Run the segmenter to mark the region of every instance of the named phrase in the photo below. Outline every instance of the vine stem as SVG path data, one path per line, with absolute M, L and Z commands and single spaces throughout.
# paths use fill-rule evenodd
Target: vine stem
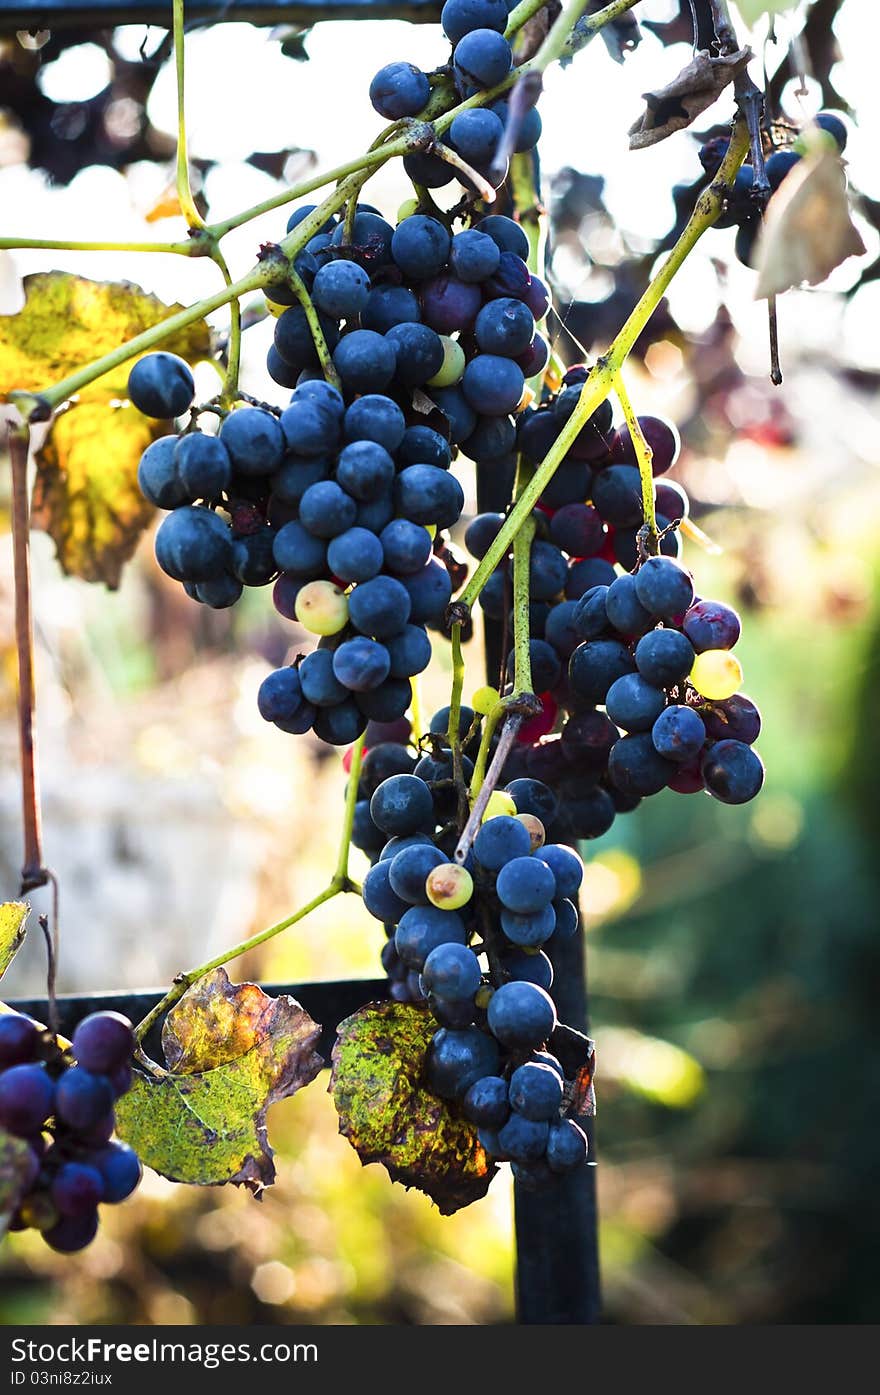
M 654 484 L 652 464 L 653 452 L 645 437 L 638 419 L 633 409 L 621 372 L 617 372 L 614 381 L 614 391 L 620 403 L 632 440 L 637 460 L 640 476 L 644 525 L 647 529 L 646 548 L 649 554 L 656 552 L 658 544 L 654 494 Z
M 230 330 L 228 360 L 220 401 L 222 406 L 229 407 L 236 399 L 238 390 L 240 371 L 242 327 L 241 302 L 237 297 L 230 302 Z M 232 285 L 232 279 L 225 256 L 216 244 L 212 250 L 212 258 L 220 270 L 227 288 Z
M 207 974 L 268 941 L 305 918 L 316 909 L 340 893 L 361 891 L 349 878 L 348 867 L 358 785 L 364 746 L 364 739 L 362 735 L 354 745 L 341 835 L 335 871 L 329 884 L 309 902 L 286 918 L 229 948 L 199 966 L 177 975 L 170 989 L 135 1028 L 135 1041 L 141 1044 L 152 1028 L 184 995 L 189 988 Z
M 447 738 L 452 755 L 453 767 L 453 778 L 458 789 L 462 786 L 462 760 L 460 730 L 461 703 L 465 676 L 465 665 L 462 648 L 461 633 L 461 625 L 457 624 L 451 627 L 451 648 L 453 680 L 450 702 Z
M 672 280 L 704 232 L 716 221 L 722 210 L 725 197 L 748 148 L 749 137 L 744 119 L 737 116 L 728 149 L 715 180 L 700 196 L 693 214 L 674 247 L 612 343 L 606 355 L 599 359 L 583 386 L 577 406 L 544 459 L 530 480 L 458 599 L 451 606 L 451 619 L 461 619 L 460 608 L 470 608 L 497 565 L 510 549 L 513 539 L 538 500 L 582 428 L 608 395 L 621 368 Z
M 34 723 L 35 713 L 35 693 L 33 663 L 33 629 L 31 597 L 29 519 L 27 476 L 30 431 L 27 425 L 9 425 L 8 444 L 11 466 L 12 488 L 12 520 L 14 576 L 15 629 L 19 679 L 18 694 L 18 715 L 21 768 L 24 851 L 21 878 L 21 894 L 43 886 L 51 879 L 43 861 L 41 818 Z
M 511 713 L 507 718 L 488 770 L 480 785 L 472 806 L 470 815 L 454 852 L 454 860 L 460 864 L 464 863 L 481 825 L 484 812 L 500 777 L 523 718 L 521 713 Z M 489 732 L 489 726 L 494 714 L 502 715 L 507 711 L 506 704 L 499 704 L 487 720 L 483 735 L 484 741 L 488 730 L 490 739 L 498 720 L 497 716 Z M 489 740 L 484 747 L 488 750 Z
M 64 241 L 56 239 L 43 239 L 19 237 L 0 237 L 0 250 L 33 250 L 87 252 L 169 253 L 187 256 L 198 256 L 207 255 L 209 251 L 203 239 L 195 238 L 173 242 Z
M 202 229 L 206 226 L 197 209 L 191 191 L 185 117 L 185 67 L 184 0 L 173 0 L 173 15 L 172 19 L 177 91 L 177 107 L 178 125 L 176 186 L 178 200 L 188 227 Z
M 515 536 L 513 544 L 513 630 L 514 656 L 513 699 L 532 693 L 529 610 L 530 606 L 530 571 L 531 549 L 536 527 L 535 520 L 530 512 Z M 518 467 L 516 495 L 517 500 L 521 497 L 531 476 L 531 469 L 520 455 Z

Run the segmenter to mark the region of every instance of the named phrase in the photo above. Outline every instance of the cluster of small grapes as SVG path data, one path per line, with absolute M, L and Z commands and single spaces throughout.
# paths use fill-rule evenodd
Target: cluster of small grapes
M 341 393 L 322 380 L 302 382 L 279 417 L 260 407 L 243 406 L 225 417 L 216 436 L 196 431 L 160 438 L 145 451 L 138 470 L 141 489 L 152 502 L 171 510 L 156 534 L 156 553 L 160 566 L 196 599 L 217 606 L 234 604 L 245 585 L 264 585 L 275 579 L 274 602 L 279 612 L 320 637 L 319 647 L 299 664 L 269 674 L 258 695 L 261 714 L 287 732 L 302 733 L 312 728 L 327 742 L 346 745 L 357 738 L 370 718 L 389 721 L 405 713 L 411 697 L 410 679 L 427 666 L 432 651 L 425 625 L 441 625 L 453 586 L 447 567 L 433 553 L 438 531 L 457 522 L 465 497 L 450 469 L 451 452 L 446 439 L 424 424 L 407 427 L 400 406 L 382 394 L 364 394 L 346 407 Z M 186 409 L 165 392 L 159 402 L 145 388 L 181 375 L 173 356 L 156 354 L 135 364 L 128 386 L 132 401 L 152 416 Z
M 449 710 L 441 710 L 430 723 L 437 746 L 416 761 L 403 744 L 388 742 L 372 748 L 363 764 L 361 793 L 370 801 L 359 822 L 361 841 L 377 859 L 363 881 L 364 904 L 390 935 L 382 955 L 391 983 L 391 996 L 399 1001 L 427 1001 L 439 1024 L 426 1061 L 426 1080 L 434 1092 L 457 1105 L 479 1128 L 482 1145 L 494 1158 L 510 1160 L 519 1179 L 536 1185 L 583 1162 L 588 1154 L 586 1136 L 563 1112 L 564 1070 L 548 1049 L 558 1022 L 552 996 L 553 966 L 545 949 L 575 935 L 578 927 L 577 896 L 583 873 L 581 861 L 569 848 L 546 843 L 540 812 L 556 808 L 555 795 L 538 781 L 522 778 L 493 793 L 482 824 L 463 866 L 451 860 L 457 836 L 455 787 L 451 752 L 442 744 Z M 465 744 L 472 742 L 473 713 L 466 708 L 461 715 Z M 463 777 L 472 773 L 469 759 L 463 756 Z
M 503 215 L 490 215 L 454 234 L 438 218 L 412 210 L 394 228 L 375 209 L 359 205 L 350 227 L 332 219 L 306 245 L 293 264 L 316 309 L 321 329 L 347 399 L 357 393 L 389 393 L 412 415 L 414 393 L 421 393 L 421 411 L 437 408 L 447 419 L 450 438 L 471 459 L 485 461 L 507 454 L 515 445 L 516 431 L 512 416 L 524 400 L 527 379 L 545 370 L 550 349 L 536 328 L 550 307 L 547 286 L 527 268 L 528 240 L 520 225 Z M 288 287 L 272 284 L 266 298 L 279 312 L 267 361 L 268 373 L 282 386 L 292 386 L 319 371 L 318 354 L 305 309 L 297 303 L 284 308 L 274 297 L 294 298 Z M 292 214 L 287 230 L 293 230 L 314 208 L 308 205 Z M 491 114 L 476 111 L 464 113 L 457 121 Z
M 753 197 L 754 167 L 746 161 L 738 170 L 725 210 L 714 226 L 721 228 L 736 226 L 735 255 L 744 266 L 751 266 L 754 250 L 762 219 Z M 789 146 L 774 150 L 765 161 L 766 174 L 772 193 L 777 190 L 794 167 L 799 164 L 807 148 L 807 142 L 802 134 Z M 824 133 L 830 148 L 842 154 L 847 143 L 848 133 L 846 125 L 839 115 L 830 111 L 821 111 L 814 119 L 815 126 Z M 700 162 L 708 175 L 715 176 L 729 144 L 725 138 L 716 138 L 704 144 L 699 153 Z
M 130 1021 L 115 1012 L 97 1012 L 84 1019 L 75 1030 L 71 1051 L 62 1049 L 54 1035 L 23 1014 L 9 1012 L 0 1016 L 0 1127 L 27 1143 L 26 1193 L 10 1221 L 10 1230 L 38 1229 L 49 1246 L 61 1252 L 74 1252 L 87 1246 L 97 1234 L 99 1203 L 120 1203 L 135 1190 L 143 1172 L 135 1151 L 114 1139 L 114 1102 L 127 1092 L 131 1083 L 130 1059 L 135 1044 Z

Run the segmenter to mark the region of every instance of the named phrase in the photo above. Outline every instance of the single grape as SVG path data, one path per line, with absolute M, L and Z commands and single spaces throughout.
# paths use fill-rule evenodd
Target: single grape
M 520 947 L 533 950 L 546 943 L 554 934 L 556 927 L 555 911 L 549 901 L 534 912 L 517 913 L 503 906 L 500 915 L 502 929 L 509 942 Z
M 71 1253 L 81 1250 L 91 1243 L 97 1233 L 99 1223 L 97 1210 L 94 1209 L 86 1214 L 62 1218 L 50 1228 L 43 1230 L 43 1239 L 53 1249 L 61 1253 Z
M 441 468 L 448 468 L 451 461 L 451 448 L 448 441 L 435 430 L 421 425 L 406 427 L 397 455 L 398 462 L 401 467 L 412 464 L 423 463 L 435 465 Z
M 626 794 L 641 796 L 657 793 L 666 786 L 676 769 L 674 764 L 660 755 L 654 745 L 649 731 L 628 735 L 616 742 L 610 753 L 608 768 L 610 780 L 619 790 Z
M 573 692 L 585 702 L 592 704 L 603 703 L 612 684 L 625 674 L 632 673 L 634 668 L 633 660 L 628 650 L 619 641 L 596 639 L 582 644 L 572 653 L 569 665 L 569 681 Z
M 409 968 L 420 971 L 432 950 L 447 943 L 466 944 L 467 934 L 464 923 L 456 912 L 440 910 L 430 905 L 410 907 L 400 918 L 394 936 L 395 945 L 401 961 Z
M 389 655 L 390 665 L 389 675 L 393 679 L 410 678 L 424 671 L 430 662 L 432 651 L 431 642 L 424 628 L 420 625 L 406 624 L 400 632 L 385 639 L 384 644 Z
M 301 522 L 295 520 L 283 525 L 275 535 L 273 543 L 273 555 L 275 563 L 280 570 L 296 577 L 308 578 L 324 571 L 327 557 L 327 544 L 323 539 L 316 537 L 304 527 Z
M 688 609 L 681 625 L 697 654 L 707 650 L 728 650 L 734 647 L 741 635 L 741 621 L 736 611 L 721 602 L 709 600 L 698 600 Z
M 541 858 L 550 868 L 554 875 L 557 897 L 573 899 L 577 894 L 582 882 L 584 870 L 582 859 L 571 849 L 559 844 L 546 844 L 541 852 Z
M 713 649 L 697 654 L 690 672 L 689 679 L 694 688 L 703 696 L 711 700 L 723 701 L 732 697 L 741 686 L 743 677 L 742 667 L 737 657 L 725 649 Z
M 666 701 L 665 692 L 650 684 L 639 674 L 628 673 L 616 680 L 609 689 L 605 701 L 606 713 L 616 725 L 629 732 L 642 732 L 650 730 L 665 707 Z
M 379 539 L 383 554 L 385 566 L 393 573 L 411 574 L 420 571 L 432 555 L 432 542 L 430 534 L 424 526 L 407 519 L 397 518 L 383 528 Z
M 531 1120 L 514 1111 L 498 1132 L 498 1140 L 505 1156 L 516 1162 L 527 1162 L 540 1159 L 546 1151 L 549 1126 L 546 1120 L 538 1121 Z
M 537 855 L 517 857 L 506 863 L 499 873 L 496 885 L 497 894 L 503 906 L 519 915 L 529 915 L 540 911 L 551 902 L 555 894 L 555 880 L 551 868 Z
M 446 943 L 432 950 L 425 961 L 422 972 L 423 984 L 426 991 L 451 1001 L 471 1001 L 479 987 L 482 975 L 477 957 L 470 948 L 452 943 Z
M 403 774 L 393 776 L 383 782 L 374 793 L 370 802 L 371 817 L 378 827 L 387 834 L 404 836 L 418 832 L 431 821 L 434 810 L 433 797 L 425 782 L 412 775 Z
M 648 682 L 659 688 L 668 688 L 682 681 L 690 671 L 694 662 L 694 652 L 689 640 L 677 630 L 665 628 L 651 631 L 639 640 L 635 650 L 636 665 L 641 676 Z
M 137 1188 L 143 1173 L 143 1168 L 134 1150 L 125 1143 L 113 1141 L 91 1156 L 91 1162 L 102 1178 L 104 1187 L 104 1201 L 111 1204 L 117 1204 L 127 1198 Z
M 619 633 L 626 636 L 642 635 L 654 628 L 655 618 L 640 602 L 637 595 L 635 577 L 627 574 L 619 577 L 609 586 L 605 601 L 605 608 L 608 620 Z
M 134 1049 L 134 1037 L 131 1022 L 121 1014 L 111 1011 L 101 1011 L 89 1015 L 79 1023 L 75 1030 L 72 1041 L 73 1053 L 79 1065 L 86 1070 L 95 1074 L 111 1074 L 117 1067 L 127 1064 Z
M 409 62 L 393 62 L 386 65 L 376 73 L 370 84 L 369 99 L 374 108 L 386 121 L 396 121 L 406 117 L 415 117 L 424 107 L 430 96 L 430 86 L 427 75 Z
M 485 281 L 497 271 L 500 261 L 500 249 L 491 237 L 477 229 L 468 229 L 458 233 L 453 237 L 449 257 L 450 267 L 458 280 L 468 283 L 480 283 Z
M 416 464 L 407 467 L 399 474 L 395 482 L 394 493 L 395 503 L 398 514 L 414 523 L 433 524 L 441 528 L 450 527 L 456 523 L 464 506 L 464 493 L 458 479 L 448 471 L 431 465 Z
M 706 740 L 706 729 L 700 716 L 695 709 L 679 704 L 668 706 L 659 716 L 652 726 L 652 741 L 659 754 L 667 759 L 686 765 L 699 754 Z
M 704 724 L 707 736 L 712 740 L 719 741 L 729 738 L 735 739 L 750 745 L 756 741 L 761 729 L 761 718 L 759 710 L 753 702 L 743 694 L 738 693 L 723 702 L 714 702 L 699 709 L 699 714 Z
M 553 968 L 549 957 L 543 952 L 528 952 L 519 948 L 511 948 L 502 954 L 501 965 L 505 973 L 513 980 L 533 983 L 547 991 L 551 988 L 554 976 Z
M 335 706 L 349 697 L 349 689 L 335 676 L 334 669 L 335 654 L 327 650 L 320 649 L 305 657 L 298 671 L 303 697 L 307 702 L 317 707 Z
M 554 1172 L 564 1173 L 584 1164 L 587 1160 L 589 1148 L 588 1141 L 585 1133 L 573 1120 L 565 1119 L 550 1125 L 546 1150 L 547 1163 Z
M 90 1129 L 112 1108 L 114 1100 L 112 1087 L 105 1076 L 93 1074 L 81 1066 L 74 1066 L 65 1072 L 58 1082 L 56 1089 L 55 1112 L 60 1121 L 77 1131 Z
M 428 900 L 433 906 L 445 911 L 457 911 L 471 900 L 474 888 L 472 876 L 466 868 L 455 863 L 447 862 L 439 864 L 427 875 L 425 890 Z
M 137 481 L 141 494 L 156 507 L 169 510 L 192 501 L 195 495 L 191 495 L 178 472 L 176 454 L 179 437 L 175 435 L 167 435 L 152 442 L 143 453 L 138 464 Z
M 327 563 L 334 576 L 345 582 L 364 582 L 373 578 L 382 570 L 384 559 L 382 546 L 375 534 L 365 528 L 353 527 L 333 538 L 327 549 Z
M 664 620 L 679 621 L 693 604 L 694 590 L 691 577 L 670 558 L 654 556 L 647 559 L 636 575 L 636 593 L 641 604 L 652 614 Z
M 312 298 L 317 309 L 340 319 L 352 319 L 362 311 L 368 300 L 370 288 L 369 274 L 356 262 L 344 259 L 327 263 L 317 270 L 312 290 Z
M 475 1082 L 484 1076 L 497 1074 L 499 1052 L 497 1043 L 493 1038 L 477 1028 L 470 1027 L 462 1030 L 442 1028 L 435 1034 L 428 1051 L 426 1062 L 426 1078 L 430 1088 L 443 1098 L 461 1099 Z
M 50 1189 L 50 1196 L 60 1216 L 65 1217 L 75 1217 L 93 1213 L 97 1205 L 104 1199 L 105 1187 L 101 1174 L 95 1167 L 75 1161 L 64 1162 L 53 1177 Z
M 390 670 L 390 656 L 385 646 L 372 639 L 358 636 L 342 643 L 334 652 L 331 659 L 333 675 L 346 690 L 362 693 L 377 688 L 388 677 Z
M 303 627 L 311 633 L 322 635 L 334 635 L 347 625 L 349 611 L 348 600 L 344 592 L 330 581 L 318 580 L 306 584 L 298 593 L 295 604 L 296 618 Z
M 420 387 L 426 385 L 447 385 L 458 381 L 463 370 L 463 353 L 455 341 L 443 339 L 433 328 L 421 323 L 400 323 L 387 330 L 386 338 L 393 345 L 396 355 L 396 381 L 407 387 Z M 462 362 L 460 368 L 456 361 L 454 368 L 447 368 L 447 349 L 450 345 L 461 354 Z
M 0 1070 L 33 1060 L 39 1046 L 40 1032 L 35 1022 L 29 1017 L 13 1011 L 0 1013 Z
M 655 477 L 664 474 L 676 463 L 681 445 L 679 433 L 672 423 L 654 416 L 640 416 L 638 420 L 641 431 L 652 453 L 652 472 Z M 624 424 L 618 429 L 612 446 L 615 462 L 637 465 L 638 459 L 628 424 Z
M 188 409 L 193 400 L 195 389 L 192 373 L 186 362 L 178 356 L 162 351 L 148 354 L 136 362 L 130 372 L 128 380 L 128 395 L 134 406 L 146 416 L 157 419 L 169 419 L 179 416 Z
M 701 768 L 706 789 L 716 798 L 727 804 L 740 804 L 748 802 L 758 794 L 764 782 L 764 766 L 756 752 L 743 742 L 731 739 L 716 742 L 704 755 Z
M 431 625 L 441 625 L 451 597 L 452 583 L 446 567 L 438 558 L 432 557 L 421 571 L 398 578 L 409 594 L 411 606 L 409 622 Z
M 509 1098 L 512 1108 L 525 1118 L 536 1122 L 548 1121 L 557 1117 L 562 1103 L 562 1083 L 558 1074 L 547 1065 L 535 1063 L 526 1063 L 515 1070 L 510 1079 Z
M 241 475 L 259 477 L 271 474 L 280 467 L 286 444 L 283 431 L 278 420 L 272 413 L 256 407 L 243 406 L 237 408 L 224 418 L 220 428 L 219 439 L 226 448 L 235 471 Z
M 467 1118 L 478 1125 L 495 1129 L 504 1124 L 510 1112 L 507 1081 L 496 1075 L 486 1075 L 474 1082 L 464 1096 L 462 1107 Z
M 333 352 L 333 362 L 346 388 L 352 392 L 363 393 L 381 392 L 393 379 L 396 365 L 396 350 L 394 344 L 373 330 L 357 329 L 343 337 Z
M 0 1074 L 0 1125 L 11 1133 L 21 1137 L 37 1134 L 53 1110 L 56 1096 L 55 1085 L 42 1065 L 26 1063 L 14 1065 Z
M 491 794 L 483 812 L 482 823 L 486 823 L 500 816 L 516 816 L 516 805 L 512 797 L 503 790 L 495 790 Z

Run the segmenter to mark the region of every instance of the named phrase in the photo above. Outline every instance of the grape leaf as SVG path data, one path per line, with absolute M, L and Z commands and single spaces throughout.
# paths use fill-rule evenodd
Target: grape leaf
M 754 25 L 764 16 L 773 16 L 795 7 L 799 0 L 736 0 L 737 7 L 745 23 L 750 26 Z
M 167 430 L 167 424 L 150 421 L 131 405 L 89 400 L 75 402 L 57 416 L 37 457 L 31 516 L 32 526 L 48 532 L 56 544 L 58 560 L 64 572 L 90 582 L 104 581 L 111 590 L 118 586 L 124 564 L 130 559 L 155 510 L 137 489 L 137 464 L 144 449 Z
M 421 1082 L 425 1057 L 436 1023 L 428 1010 L 409 1004 L 385 1002 L 366 1005 L 340 1024 L 333 1052 L 330 1089 L 340 1119 L 339 1129 L 357 1151 L 363 1163 L 382 1162 L 393 1180 L 425 1192 L 444 1214 L 451 1214 L 485 1195 L 496 1170 L 478 1142 L 474 1125 L 457 1116 Z
M 758 272 L 755 294 L 757 299 L 779 294 L 803 283 L 818 285 L 843 261 L 866 250 L 862 239 L 851 218 L 842 163 L 837 154 L 824 150 L 804 159 L 793 168 L 768 205 L 754 256 L 754 264 Z
M 25 923 L 31 907 L 25 902 L 8 902 L 0 904 L 0 978 L 5 973 L 24 941 L 25 935 Z
M 687 127 L 704 111 L 714 103 L 724 89 L 746 67 L 752 56 L 750 48 L 744 48 L 732 54 L 713 57 L 704 51 L 698 51 L 676 77 L 661 89 L 643 93 L 647 108 L 629 130 L 631 150 L 648 147 Z
M 11 1216 L 27 1193 L 33 1180 L 33 1159 L 29 1146 L 25 1140 L 11 1135 L 0 1127 L 0 1239 L 6 1234 Z
M 122 282 L 97 282 L 65 272 L 53 271 L 24 277 L 25 305 L 16 315 L 0 316 L 0 401 L 16 389 L 36 392 L 88 364 L 183 308 L 178 305 L 169 306 L 134 284 Z M 162 343 L 162 348 L 179 355 L 192 363 L 211 355 L 211 332 L 204 321 L 197 321 Z M 125 398 L 127 380 L 133 359 L 102 376 L 79 394 L 80 398 Z
M 87 581 L 104 581 L 111 588 L 118 586 L 121 572 L 154 512 L 137 490 L 136 469 L 143 448 L 168 429 L 165 424 L 149 421 L 124 403 L 132 359 L 84 387 L 71 407 L 56 417 L 37 456 L 32 523 L 52 535 L 63 571 Z M 178 310 L 130 283 L 101 283 L 57 271 L 29 276 L 24 280 L 25 304 L 16 315 L 0 316 L 0 401 L 15 389 L 35 391 L 60 379 L 163 320 Z M 211 334 L 206 322 L 198 320 L 160 345 L 193 363 L 211 355 Z
M 168 1070 L 154 1075 L 135 1070 L 132 1088 L 117 1104 L 117 1132 L 151 1168 L 172 1180 L 198 1185 L 242 1184 L 257 1195 L 274 1180 L 275 1169 L 265 1127 L 268 1106 L 293 1094 L 316 1077 L 324 1062 L 314 1051 L 321 1029 L 290 995 L 272 998 L 253 983 L 233 985 L 222 967 L 198 981 L 169 1013 L 162 1034 Z

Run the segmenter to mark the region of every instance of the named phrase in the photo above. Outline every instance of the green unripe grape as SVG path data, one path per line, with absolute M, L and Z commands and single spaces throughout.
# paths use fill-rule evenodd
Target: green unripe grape
M 296 619 L 310 632 L 322 636 L 333 635 L 342 630 L 348 622 L 348 601 L 344 592 L 332 582 L 325 580 L 318 580 L 309 583 L 302 588 L 296 597 L 295 606 Z
M 488 715 L 500 701 L 500 695 L 497 689 L 490 686 L 483 686 L 475 691 L 471 699 L 471 706 L 478 715 Z
M 417 213 L 420 205 L 418 198 L 411 198 L 404 201 L 400 206 L 397 212 L 397 222 L 398 224 Z
M 495 790 L 491 795 L 482 818 L 482 822 L 486 822 L 490 819 L 502 815 L 516 816 L 517 811 L 515 802 L 511 796 L 504 791 Z
M 461 380 L 466 366 L 466 359 L 464 351 L 458 342 L 447 336 L 440 336 L 444 351 L 444 361 L 438 373 L 428 380 L 427 386 L 439 388 L 453 386 Z
M 689 676 L 691 684 L 701 695 L 710 700 L 721 701 L 728 699 L 740 690 L 743 680 L 743 671 L 738 659 L 729 650 L 707 650 L 697 656 Z
M 425 890 L 431 904 L 442 910 L 458 910 L 469 902 L 473 894 L 473 880 L 467 869 L 454 863 L 445 863 L 431 870 L 426 880 Z

